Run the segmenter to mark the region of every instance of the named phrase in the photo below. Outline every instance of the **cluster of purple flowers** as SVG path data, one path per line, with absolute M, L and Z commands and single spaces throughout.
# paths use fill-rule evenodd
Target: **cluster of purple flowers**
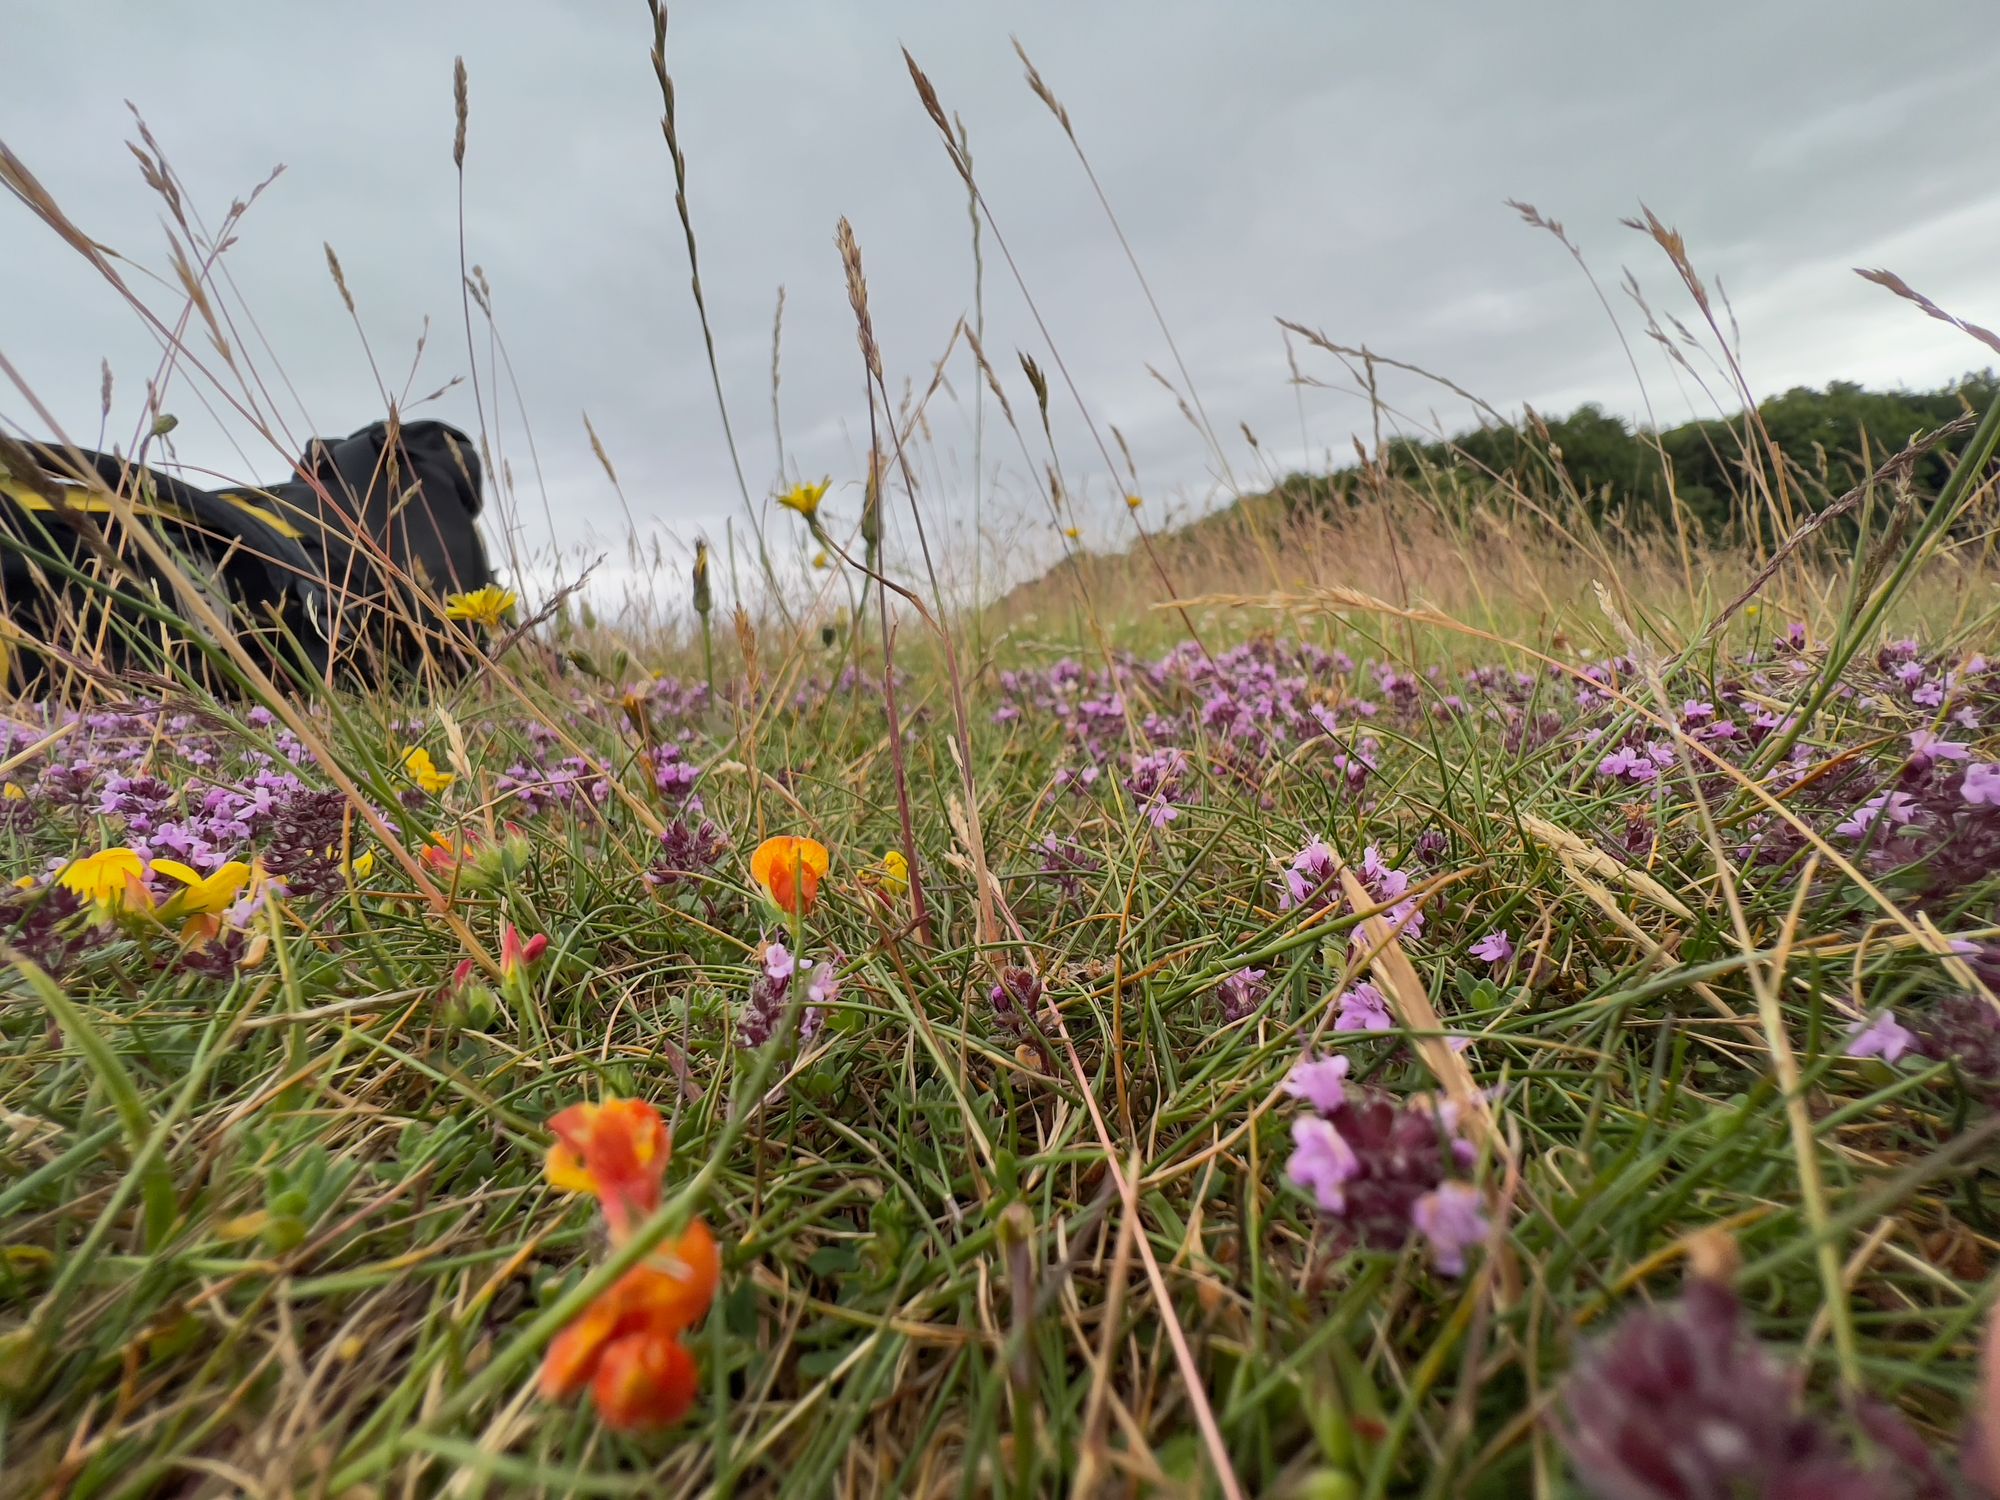
M 1339 864 L 1327 843 L 1314 837 L 1294 855 L 1282 873 L 1282 886 L 1278 899 L 1280 910 L 1324 911 L 1346 904 Z M 1427 922 L 1418 900 L 1407 895 L 1412 881 L 1406 871 L 1389 866 L 1377 845 L 1366 846 L 1362 863 L 1355 873 L 1371 899 L 1370 908 L 1387 908 L 1379 914 L 1406 940 L 1421 938 Z M 1354 939 L 1357 947 L 1366 941 L 1358 927 Z
M 1025 1035 L 1037 1016 L 1044 992 L 1041 980 L 1032 969 L 1010 965 L 1002 970 L 998 981 L 989 990 L 989 1000 L 997 1022 L 1017 1035 Z
M 845 958 L 833 949 L 817 960 L 797 957 L 779 940 L 771 940 L 763 946 L 738 1025 L 738 1040 L 746 1048 L 764 1047 L 776 1036 L 796 988 L 803 990 L 798 1032 L 800 1042 L 811 1042 L 824 1027 L 826 1008 L 837 1001 L 843 983 L 839 970 Z
M 1134 757 L 1125 784 L 1146 821 L 1157 829 L 1163 829 L 1178 817 L 1180 805 L 1193 799 L 1189 761 L 1185 751 L 1171 747 Z
M 1611 1333 L 1582 1352 L 1565 1380 L 1556 1431 L 1586 1492 L 1611 1500 L 1718 1500 L 1739 1495 L 1791 1500 L 1949 1500 L 1955 1491 L 1920 1437 L 1892 1410 L 1864 1399 L 1852 1416 L 1872 1455 L 1864 1458 L 1836 1427 L 1801 1410 L 1798 1380 L 1746 1329 L 1737 1297 L 1717 1281 L 1695 1278 L 1678 1301 L 1628 1314 Z
M 1038 719 L 1053 722 L 1083 768 L 1103 765 L 1128 744 L 1134 719 L 1146 742 L 1161 749 L 1134 751 L 1131 775 L 1142 811 L 1161 827 L 1185 799 L 1171 793 L 1186 777 L 1184 748 L 1200 740 L 1209 748 L 1204 760 L 1218 771 L 1255 766 L 1312 741 L 1325 741 L 1327 764 L 1357 787 L 1366 781 L 1380 752 L 1373 739 L 1355 740 L 1353 726 L 1382 712 L 1381 704 L 1356 696 L 1356 665 L 1343 654 L 1308 645 L 1260 639 L 1210 656 L 1190 642 L 1149 663 L 1127 656 L 1095 669 L 1067 657 L 1040 671 L 1009 671 L 999 674 L 1003 702 L 993 716 L 1002 724 Z M 1141 719 L 1131 710 L 1134 703 L 1152 705 Z
M 660 835 L 661 852 L 642 878 L 655 889 L 667 889 L 700 880 L 712 871 L 727 852 L 728 843 L 713 822 L 694 813 L 678 815 L 663 825 Z
M 1226 977 L 1217 985 L 1215 993 L 1221 1002 L 1225 1019 L 1230 1022 L 1242 1020 L 1261 1005 L 1269 992 L 1267 970 L 1246 967 Z
M 1469 1169 L 1477 1156 L 1469 1142 L 1457 1136 L 1458 1112 L 1448 1103 L 1433 1108 L 1404 1102 L 1348 1083 L 1349 1061 L 1343 1056 L 1320 1058 L 1309 1055 L 1296 1064 L 1285 1090 L 1311 1110 L 1292 1120 L 1294 1149 L 1287 1167 L 1287 1178 L 1309 1193 L 1344 1242 L 1378 1250 L 1400 1250 L 1415 1234 L 1425 1238 L 1438 1271 L 1452 1276 L 1464 1273 L 1467 1251 L 1484 1242 L 1491 1230 L 1479 1189 L 1451 1174 Z
M 278 891 L 294 902 L 330 897 L 345 887 L 344 860 L 353 841 L 351 805 L 343 794 L 310 786 L 293 768 L 308 758 L 296 737 L 280 731 L 268 749 L 240 738 L 227 744 L 211 722 L 142 702 L 82 715 L 42 705 L 16 705 L 12 721 L 0 722 L 0 746 L 18 750 L 63 729 L 62 758 L 42 765 L 31 791 L 17 785 L 0 803 L 18 830 L 51 813 L 65 819 L 59 852 L 48 855 L 48 874 L 61 870 L 79 847 L 128 846 L 143 860 L 174 860 L 206 875 L 231 861 L 258 861 L 269 881 L 259 891 Z M 110 940 L 112 930 L 92 921 L 68 892 L 39 882 L 0 904 L 0 933 L 56 973 Z M 234 971 L 248 941 L 240 913 L 233 913 L 225 930 L 206 944 L 189 946 L 174 959 L 181 968 L 224 977 Z M 253 730 L 270 730 L 271 714 L 255 707 L 246 715 Z
M 1037 873 L 1055 887 L 1066 901 L 1079 904 L 1083 896 L 1082 877 L 1102 872 L 1103 862 L 1071 840 L 1048 834 L 1033 848 L 1041 858 Z

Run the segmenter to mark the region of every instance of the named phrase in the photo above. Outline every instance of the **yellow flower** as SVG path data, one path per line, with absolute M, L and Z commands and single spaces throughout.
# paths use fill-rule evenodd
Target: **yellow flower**
M 456 779 L 454 774 L 438 770 L 428 752 L 419 746 L 405 749 L 403 760 L 404 768 L 421 789 L 430 795 L 437 795 L 449 788 Z
M 1064 529 L 1063 533 L 1065 537 L 1073 541 L 1080 540 L 1080 529 L 1073 526 Z
M 7 800 L 22 800 L 26 798 L 26 792 L 18 783 L 8 782 L 0 793 Z
M 809 522 L 814 521 L 820 504 L 830 486 L 830 479 L 824 479 L 816 484 L 799 484 L 775 498 L 780 506 L 794 510 Z
M 474 591 L 447 595 L 445 612 L 448 618 L 477 624 L 493 630 L 501 628 L 519 601 L 516 592 L 488 585 Z
M 375 866 L 376 858 L 373 850 L 368 850 L 351 860 L 349 867 L 350 873 L 356 881 L 365 879 L 371 874 Z
M 884 851 L 877 863 L 859 871 L 858 878 L 864 886 L 892 899 L 899 898 L 908 891 L 909 883 L 909 865 L 902 851 L 892 849 Z
M 82 899 L 109 908 L 151 910 L 155 901 L 146 884 L 147 862 L 136 850 L 119 845 L 74 860 L 59 873 L 57 883 Z
M 205 877 L 185 864 L 169 859 L 152 861 L 151 870 L 180 882 L 183 887 L 159 907 L 159 918 L 165 922 L 200 916 L 218 916 L 232 906 L 253 876 L 251 865 L 241 861 L 229 861 Z
M 829 565 L 830 560 L 828 553 L 824 550 L 819 550 L 812 560 L 812 567 L 817 570 L 825 570 Z
M 1124 497 L 1126 505 L 1130 509 L 1135 510 L 1141 507 L 1143 501 L 1141 497 L 1135 494 L 1129 494 Z

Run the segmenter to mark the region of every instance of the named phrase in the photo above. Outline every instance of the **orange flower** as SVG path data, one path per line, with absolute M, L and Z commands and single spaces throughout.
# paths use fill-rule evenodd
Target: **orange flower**
M 705 1318 L 720 1280 L 720 1252 L 706 1224 L 696 1219 L 676 1239 L 618 1279 L 548 1345 L 537 1382 L 544 1398 L 561 1399 L 588 1387 L 601 1421 L 614 1431 L 637 1434 L 676 1423 L 694 1402 L 698 1377 L 697 1363 L 680 1336 Z M 559 1139 L 548 1160 L 548 1179 L 559 1188 L 598 1194 L 615 1243 L 630 1231 L 634 1218 L 658 1208 L 660 1176 L 668 1158 L 667 1133 L 656 1112 L 645 1102 L 613 1098 L 600 1105 L 579 1105 L 559 1113 L 550 1123 Z
M 421 861 L 432 870 L 442 874 L 449 874 L 465 862 L 475 857 L 481 848 L 476 834 L 469 832 L 457 840 L 441 832 L 433 831 L 420 854 Z
M 656 1337 L 641 1335 L 619 1340 L 605 1349 L 592 1384 L 592 1397 L 602 1422 L 614 1431 L 629 1434 L 663 1429 L 679 1421 L 693 1404 L 698 1380 L 697 1362 L 678 1337 Z
M 780 910 L 795 916 L 802 916 L 813 906 L 819 882 L 831 865 L 827 849 L 815 840 L 791 836 L 779 836 L 764 840 L 752 854 L 750 870 L 753 879 Z
M 546 1179 L 561 1192 L 590 1192 L 598 1198 L 614 1243 L 622 1242 L 632 1228 L 659 1208 L 662 1180 L 670 1155 L 670 1139 L 666 1126 L 652 1105 L 643 1101 L 613 1097 L 600 1104 L 579 1104 L 559 1112 L 548 1124 L 557 1141 L 546 1160 Z
M 719 1282 L 720 1260 L 716 1243 L 703 1221 L 696 1220 L 661 1254 L 633 1269 L 607 1290 L 549 1344 L 540 1375 L 540 1392 L 551 1400 L 572 1394 L 594 1378 L 602 1357 L 618 1343 L 640 1336 L 672 1340 L 704 1318 Z

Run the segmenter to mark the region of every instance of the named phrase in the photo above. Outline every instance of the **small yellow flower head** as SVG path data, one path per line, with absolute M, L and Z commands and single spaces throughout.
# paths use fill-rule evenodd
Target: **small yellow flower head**
M 242 861 L 229 861 L 205 877 L 187 865 L 168 859 L 152 861 L 151 870 L 181 883 L 183 888 L 168 899 L 158 910 L 163 922 L 199 916 L 218 916 L 229 909 L 252 879 L 253 872 L 250 865 Z
M 858 878 L 865 887 L 894 900 L 907 893 L 909 885 L 909 865 L 902 851 L 891 849 L 884 852 L 876 863 L 859 871 Z
M 1137 510 L 1144 503 L 1141 497 L 1135 494 L 1128 494 L 1124 497 L 1126 505 L 1130 510 Z
M 476 624 L 491 630 L 502 629 L 519 600 L 517 593 L 488 584 L 476 591 L 447 595 L 445 615 L 451 619 Z
M 1065 537 L 1072 541 L 1080 540 L 1080 529 L 1076 527 L 1072 526 L 1064 529 L 1063 533 Z
M 373 849 L 365 851 L 353 859 L 348 866 L 354 881 L 364 880 L 372 873 L 377 859 Z
M 798 484 L 776 498 L 779 505 L 793 510 L 810 522 L 816 521 L 819 506 L 830 486 L 830 479 L 824 479 L 816 484 Z
M 133 848 L 120 846 L 105 849 L 73 861 L 60 872 L 56 882 L 82 899 L 103 907 L 128 910 L 152 910 L 154 899 L 145 882 L 148 868 L 146 860 Z
M 829 554 L 824 550 L 819 550 L 812 560 L 812 567 L 817 570 L 824 570 L 828 568 L 830 563 Z
M 450 787 L 456 779 L 454 774 L 439 770 L 426 750 L 421 747 L 408 747 L 403 754 L 403 768 L 423 791 L 432 795 L 440 794 Z
M 17 783 L 10 782 L 5 784 L 4 791 L 0 791 L 0 795 L 7 800 L 24 800 L 27 794 L 23 788 Z

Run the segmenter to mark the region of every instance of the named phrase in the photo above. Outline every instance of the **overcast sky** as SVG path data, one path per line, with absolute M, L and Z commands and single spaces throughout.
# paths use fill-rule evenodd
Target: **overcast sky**
M 2000 320 L 2000 192 L 1991 104 L 2000 91 L 1990 0 L 1930 3 L 1906 17 L 1864 3 L 1592 0 L 1488 6 L 1053 0 L 979 6 L 906 0 L 705 0 L 675 8 L 668 38 L 709 314 L 749 488 L 760 501 L 778 478 L 768 391 L 773 299 L 786 286 L 782 399 L 787 459 L 798 474 L 856 480 L 868 419 L 833 227 L 846 214 L 860 239 L 890 387 L 924 379 L 973 294 L 965 195 L 907 79 L 898 45 L 907 45 L 966 126 L 987 204 L 1093 417 L 1130 441 L 1151 515 L 1215 503 L 1222 468 L 1146 367 L 1175 370 L 1139 287 L 1057 123 L 1025 86 L 1007 37 L 1017 33 L 1063 103 L 1152 285 L 1239 481 L 1261 474 L 1238 426 L 1247 422 L 1278 469 L 1344 459 L 1366 412 L 1351 395 L 1307 390 L 1302 421 L 1275 317 L 1438 370 L 1506 411 L 1595 401 L 1637 415 L 1642 396 L 1606 316 L 1562 249 L 1503 206 L 1524 198 L 1569 227 L 1635 338 L 1648 393 L 1663 424 L 1702 410 L 1643 339 L 1617 281 L 1629 265 L 1660 308 L 1691 315 L 1657 249 L 1617 222 L 1643 201 L 1684 233 L 1698 266 L 1732 296 L 1750 380 L 1761 393 L 1832 378 L 1932 386 L 1983 362 L 1981 348 L 1850 274 L 1852 265 L 1885 265 L 1968 319 Z M 240 323 L 290 439 L 347 432 L 382 414 L 367 354 L 329 279 L 321 241 L 334 245 L 384 380 L 420 395 L 467 371 L 458 280 L 451 67 L 461 53 L 470 71 L 466 254 L 485 269 L 527 417 L 482 365 L 483 391 L 517 482 L 522 541 L 550 534 L 529 457 L 530 431 L 560 543 L 584 548 L 624 534 L 623 516 L 582 427 L 589 412 L 642 527 L 681 544 L 741 512 L 690 297 L 644 8 L 633 0 L 347 0 L 347 4 L 8 0 L 0 134 L 86 232 L 149 269 L 166 271 L 162 210 L 125 147 L 138 106 L 210 224 L 282 162 L 225 258 Z M 101 358 L 117 376 L 111 440 L 132 441 L 159 346 L 94 271 L 19 205 L 0 198 L 0 347 L 76 440 L 96 437 Z M 1091 542 L 1112 544 L 1126 521 L 1105 468 L 991 234 L 986 241 L 986 341 L 1019 416 L 1033 411 L 1016 350 L 1050 367 L 1057 445 Z M 168 392 L 180 458 L 238 476 L 283 477 L 285 457 L 185 375 Z M 931 502 L 963 512 L 971 491 L 972 381 L 961 354 L 932 414 Z M 1024 515 L 1035 491 L 1019 446 L 989 423 L 985 455 L 998 509 Z M 1387 389 L 1409 411 L 1464 426 L 1468 407 L 1407 380 Z M 420 411 L 477 430 L 470 383 Z M 40 430 L 19 393 L 0 387 L 0 420 Z M 1301 349 L 1306 373 L 1345 384 L 1329 356 Z M 410 361 L 426 316 L 431 338 L 413 382 Z M 851 487 L 828 502 L 840 516 L 859 508 Z M 170 320 L 176 300 L 156 284 L 147 293 Z

